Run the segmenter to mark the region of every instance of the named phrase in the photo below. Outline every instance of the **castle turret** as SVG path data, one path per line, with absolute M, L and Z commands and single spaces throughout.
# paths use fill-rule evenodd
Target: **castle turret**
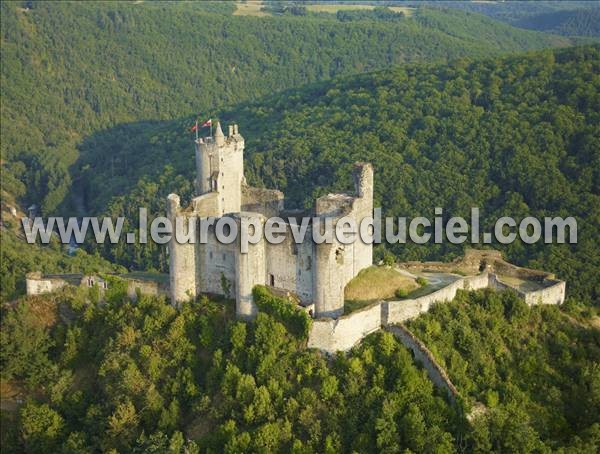
M 189 300 L 197 295 L 196 266 L 196 249 L 195 244 L 186 243 L 180 244 L 176 241 L 176 236 L 172 235 L 169 245 L 170 293 L 172 303 L 176 305 L 181 302 Z M 173 226 L 177 225 L 175 219 L 179 216 L 184 217 L 181 209 L 179 196 L 175 194 L 170 194 L 167 199 L 167 216 Z M 183 225 L 186 229 L 188 224 L 184 221 Z
M 216 130 L 214 135 L 214 139 L 217 146 L 223 146 L 225 143 L 225 137 L 221 128 L 221 126 L 220 122 L 217 122 Z
M 200 138 L 195 141 L 196 174 L 195 187 L 197 197 L 198 196 L 212 191 L 211 178 L 211 169 L 212 165 L 211 158 L 211 153 L 209 150 L 208 138 L 204 139 Z
M 241 185 L 244 180 L 243 169 L 243 158 L 244 140 L 237 130 L 237 125 L 232 125 L 228 128 L 229 134 L 225 137 L 219 121 L 217 123 L 214 137 L 199 138 L 196 142 L 196 195 L 202 195 L 211 192 L 219 192 L 219 215 L 241 211 Z

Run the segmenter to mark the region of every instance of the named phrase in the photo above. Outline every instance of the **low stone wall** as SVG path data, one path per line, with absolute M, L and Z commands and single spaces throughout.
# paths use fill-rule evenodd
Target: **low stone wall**
M 51 278 L 39 276 L 34 276 L 26 275 L 26 295 L 36 295 L 54 292 L 69 284 L 66 280 L 59 278 Z
M 497 276 L 494 274 L 490 274 L 489 285 L 489 287 L 497 290 L 501 290 L 512 289 L 516 291 L 520 294 L 522 293 L 519 290 L 509 286 L 506 284 L 498 280 Z
M 543 271 L 520 267 L 512 264 L 503 260 L 496 260 L 493 265 L 494 272 L 500 275 L 509 276 L 527 280 L 538 281 L 543 281 L 544 279 L 553 277 L 553 274 Z
M 72 285 L 76 286 L 80 285 L 84 276 L 81 274 L 44 274 L 37 272 L 30 272 L 26 274 L 26 295 L 37 295 L 56 291 L 68 285 Z
M 468 274 L 475 274 L 481 271 L 487 267 L 492 265 L 498 261 L 502 261 L 502 255 L 500 251 L 488 249 L 484 250 L 471 249 L 467 249 L 464 256 L 457 258 L 451 262 L 428 261 L 430 262 L 411 261 L 400 264 L 401 267 L 409 271 L 419 271 L 428 270 L 438 272 L 452 273 L 458 271 L 464 272 Z
M 474 290 L 490 287 L 490 274 L 486 272 L 479 275 L 466 277 L 458 280 L 441 289 L 418 298 L 384 302 L 387 307 L 383 310 L 384 315 L 383 325 L 389 325 L 402 322 L 417 317 L 422 313 L 428 312 L 432 304 L 453 300 L 459 290 Z
M 362 309 L 336 319 L 325 318 L 313 320 L 308 342 L 308 348 L 316 348 L 328 353 L 333 353 L 337 351 L 346 351 L 350 349 L 369 334 L 380 329 L 382 324 L 381 313 L 382 313 L 381 302 L 377 302 Z
M 107 287 L 106 281 L 99 275 L 66 274 L 56 275 L 44 275 L 39 272 L 31 272 L 26 275 L 26 291 L 27 295 L 37 295 L 56 291 L 66 286 L 84 286 L 89 287 L 95 284 L 99 286 L 99 289 L 102 295 Z M 156 296 L 163 295 L 169 297 L 169 283 L 146 279 L 141 279 L 123 276 L 118 276 L 127 283 L 127 294 L 133 301 L 137 301 L 137 297 L 138 291 L 145 295 Z
M 459 394 L 457 389 L 451 381 L 445 371 L 437 362 L 432 354 L 420 340 L 402 324 L 387 327 L 387 330 L 393 334 L 405 347 L 412 351 L 415 360 L 422 364 L 433 384 L 446 392 L 451 402 L 455 403 Z
M 127 278 L 123 278 L 127 283 L 127 293 L 129 298 L 133 301 L 137 301 L 138 296 L 138 292 L 145 295 L 154 296 L 163 295 L 169 297 L 169 285 L 161 283 L 157 281 L 137 279 Z

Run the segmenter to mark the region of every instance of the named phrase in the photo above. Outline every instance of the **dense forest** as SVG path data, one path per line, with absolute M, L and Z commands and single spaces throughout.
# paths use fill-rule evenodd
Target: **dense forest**
M 460 293 L 451 304 L 436 304 L 431 312 L 411 322 L 410 329 L 425 343 L 449 374 L 451 379 L 467 399 L 484 403 L 488 409 L 489 428 L 511 427 L 519 432 L 522 437 L 516 446 L 498 437 L 487 447 L 495 451 L 510 452 L 544 451 L 544 444 L 554 451 L 563 444 L 575 443 L 578 447 L 575 452 L 598 452 L 600 440 L 600 319 L 595 317 L 595 328 L 579 320 L 575 314 L 584 315 L 589 311 L 569 300 L 566 311 L 553 306 L 529 307 L 513 293 L 487 290 L 474 293 Z M 585 440 L 596 445 L 585 447 Z
M 597 1 L 527 1 L 493 2 L 453 1 L 436 2 L 424 2 L 429 7 L 457 8 L 483 14 L 518 27 L 569 36 L 600 37 L 600 29 L 599 20 L 600 8 Z M 412 5 L 413 1 L 407 3 Z
M 341 22 L 334 17 L 239 17 L 218 13 L 231 5 L 154 2 L 1 2 L 2 44 L 1 80 L 3 89 L 1 114 L 3 190 L 16 196 L 26 206 L 36 202 L 48 215 L 65 201 L 77 176 L 68 171 L 79 156 L 78 146 L 89 136 L 115 126 L 134 122 L 170 119 L 189 114 L 208 114 L 218 107 L 256 98 L 261 95 L 344 74 L 358 73 L 406 62 L 423 61 L 443 61 L 468 55 L 480 56 L 571 44 L 570 39 L 517 29 L 482 16 L 457 11 L 421 10 L 413 17 L 400 21 L 363 21 Z M 98 154 L 108 154 L 111 150 L 97 150 Z
M 0 440 L 2 452 L 55 453 L 376 452 L 403 453 L 502 452 L 600 452 L 600 110 L 600 46 L 563 47 L 595 41 L 598 10 L 578 11 L 584 3 L 519 5 L 472 2 L 459 8 L 420 4 L 408 14 L 386 9 L 310 13 L 295 4 L 271 17 L 239 17 L 234 2 L 1 2 L 1 127 L 0 373 L 2 398 Z M 578 244 L 495 244 L 511 262 L 550 271 L 567 281 L 567 302 L 561 307 L 529 307 L 511 291 L 460 291 L 453 302 L 439 305 L 407 324 L 446 370 L 461 396 L 452 404 L 406 348 L 387 330 L 371 334 L 352 350 L 329 357 L 306 347 L 312 318 L 261 286 L 253 290 L 259 314 L 251 323 L 235 319 L 234 301 L 203 296 L 176 309 L 164 298 L 140 295 L 132 302 L 118 274 L 128 271 L 168 271 L 167 249 L 157 244 L 85 245 L 73 252 L 53 239 L 48 246 L 26 245 L 17 219 L 34 203 L 45 216 L 62 214 L 126 216 L 125 231 L 135 230 L 138 208 L 148 208 L 152 217 L 164 214 L 166 195 L 176 191 L 187 204 L 193 195 L 194 159 L 191 126 L 198 117 L 237 123 L 246 140 L 245 173 L 250 184 L 284 190 L 287 208 L 306 207 L 326 192 L 352 190 L 350 174 L 354 161 L 370 161 L 375 167 L 375 202 L 386 216 L 433 216 L 435 207 L 443 207 L 444 217 L 469 216 L 471 207 L 481 208 L 483 231 L 490 231 L 498 216 L 574 216 L 578 223 Z M 110 284 L 103 295 L 99 288 L 67 288 L 42 296 L 24 297 L 24 275 L 29 271 L 98 273 Z M 375 260 L 451 260 L 467 245 L 408 243 L 376 247 Z M 537 28 L 564 36 L 514 28 Z
M 600 284 L 597 278 L 600 268 L 600 139 L 598 125 L 600 121 L 600 48 L 591 46 L 486 60 L 459 59 L 447 65 L 415 65 L 311 85 L 220 112 L 223 122 L 236 121 L 246 139 L 245 174 L 251 183 L 285 190 L 288 206 L 305 206 L 329 190 L 350 190 L 350 170 L 354 161 L 369 161 L 375 165 L 375 202 L 389 216 L 433 216 L 434 207 L 443 207 L 445 219 L 455 215 L 469 218 L 471 207 L 480 207 L 483 231 L 492 231 L 493 221 L 508 214 L 519 220 L 526 216 L 575 216 L 578 222 L 578 244 L 528 245 L 518 242 L 501 247 L 511 261 L 554 272 L 568 283 L 568 294 L 588 303 L 600 301 Z M 178 192 L 189 202 L 194 174 L 192 136 L 187 130 L 193 119 L 189 117 L 169 122 L 147 123 L 120 126 L 92 136 L 84 142 L 79 170 L 88 206 L 94 211 L 136 219 L 138 207 L 143 206 L 155 214 L 164 212 L 164 200 L 169 192 Z M 167 270 L 164 251 L 156 245 L 106 245 L 101 255 L 130 268 Z M 394 245 L 389 248 L 400 260 L 452 258 L 463 252 L 460 247 L 447 243 Z
M 29 396 L 21 407 L 2 412 L 2 448 L 7 451 L 83 453 L 92 452 L 297 452 L 439 452 L 549 452 L 563 447 L 569 452 L 594 452 L 600 446 L 599 341 L 582 309 L 573 306 L 567 314 L 554 307 L 530 309 L 513 294 L 476 293 L 462 294 L 454 305 L 441 305 L 414 325 L 448 364 L 453 379 L 463 387 L 466 394 L 484 402 L 488 410 L 469 423 L 464 416 L 471 406 L 470 397 L 452 407 L 394 336 L 383 331 L 372 335 L 350 352 L 329 359 L 306 348 L 307 315 L 283 308 L 288 303 L 258 289 L 254 295 L 262 310 L 253 324 L 234 320 L 232 302 L 201 300 L 186 304 L 178 311 L 159 299 L 142 296 L 135 305 L 127 299 L 124 288 L 114 280 L 104 302 L 99 304 L 97 290 L 84 288 L 50 296 L 23 299 L 2 316 L 1 360 L 4 395 L 21 393 Z M 524 352 L 523 341 L 532 349 Z
M 581 36 L 600 37 L 600 7 L 583 9 L 571 11 L 547 13 L 520 20 L 513 25 L 534 30 L 542 31 L 569 36 Z

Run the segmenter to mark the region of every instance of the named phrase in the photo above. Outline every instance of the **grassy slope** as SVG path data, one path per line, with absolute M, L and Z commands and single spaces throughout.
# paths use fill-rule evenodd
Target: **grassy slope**
M 386 299 L 394 297 L 397 290 L 402 289 L 408 292 L 419 287 L 413 278 L 408 277 L 400 273 L 394 268 L 383 266 L 373 266 L 362 271 L 353 279 L 348 283 L 345 289 L 345 300 L 351 300 L 362 301 Z

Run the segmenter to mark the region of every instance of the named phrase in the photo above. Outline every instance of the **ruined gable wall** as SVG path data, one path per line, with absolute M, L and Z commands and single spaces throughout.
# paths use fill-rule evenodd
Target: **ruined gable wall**
M 241 206 L 242 211 L 257 212 L 263 215 L 267 218 L 277 216 L 284 207 L 284 194 L 280 191 L 272 189 L 257 188 L 242 184 Z
M 355 165 L 353 175 L 357 198 L 353 201 L 351 216 L 355 219 L 358 229 L 363 219 L 373 217 L 373 199 L 374 183 L 373 168 L 371 164 L 359 163 Z M 372 265 L 372 253 L 373 247 L 372 243 L 364 242 L 359 234 L 354 244 L 353 253 L 353 264 L 352 277 L 356 276 L 360 271 Z

